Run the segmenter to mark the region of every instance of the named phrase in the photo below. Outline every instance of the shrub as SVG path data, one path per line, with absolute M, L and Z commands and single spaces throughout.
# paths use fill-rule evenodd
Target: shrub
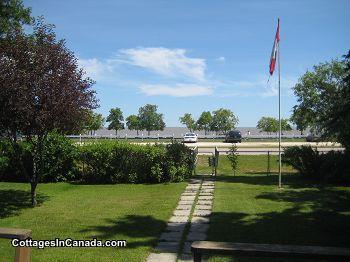
M 167 146 L 159 145 L 138 145 L 121 142 L 101 142 L 97 143 L 92 143 L 85 145 L 80 148 L 81 171 L 83 181 L 91 183 L 154 183 L 176 181 L 181 181 L 190 176 L 194 168 L 194 164 L 192 150 L 181 144 L 172 144 Z
M 283 163 L 289 164 L 299 171 L 300 174 L 306 178 L 326 181 L 333 182 L 338 182 L 342 181 L 349 180 L 348 176 L 350 169 L 349 160 L 349 156 L 347 152 L 333 151 L 328 152 L 324 154 L 320 154 L 318 151 L 314 150 L 309 146 L 303 146 L 299 147 L 295 146 L 296 147 L 290 147 L 285 149 L 282 158 Z
M 77 159 L 78 153 L 77 149 L 74 145 L 73 142 L 64 136 L 56 133 L 50 133 L 47 137 L 44 143 L 44 149 L 43 158 L 44 166 L 42 172 L 41 182 L 48 182 L 71 181 L 77 179 L 77 172 L 75 162 L 76 157 Z
M 28 179 L 24 176 L 22 168 L 26 169 L 29 172 L 32 166 L 31 151 L 31 144 L 24 142 L 19 143 L 17 148 L 18 154 L 15 153 L 15 149 L 13 145 L 9 140 L 4 139 L 0 141 L 0 181 L 17 182 L 27 182 Z
M 56 182 L 61 181 L 74 180 L 76 172 L 75 164 L 75 160 L 77 157 L 77 150 L 70 140 L 63 136 L 56 133 L 50 133 L 44 142 L 44 146 L 43 161 L 44 165 L 42 170 L 42 174 L 40 182 Z M 15 154 L 15 149 L 12 143 L 7 140 L 2 140 L 0 144 L 0 181 L 19 182 L 28 182 L 28 180 L 25 176 L 24 173 L 32 172 L 33 168 L 32 147 L 31 142 L 23 141 L 18 144 L 18 154 Z

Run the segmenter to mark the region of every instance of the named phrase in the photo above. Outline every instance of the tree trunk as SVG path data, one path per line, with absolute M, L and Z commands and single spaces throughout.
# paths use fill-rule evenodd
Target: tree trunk
M 117 135 L 118 130 L 117 129 L 115 131 L 117 137 Z
M 31 202 L 33 207 L 37 205 L 36 194 L 36 188 L 40 180 L 40 176 L 42 172 L 43 164 L 44 166 L 43 159 L 43 153 L 44 141 L 46 137 L 46 135 L 42 135 L 44 136 L 38 136 L 37 139 L 37 143 L 34 148 L 33 165 L 33 171 L 32 176 L 30 180 L 31 188 Z
M 149 137 L 150 135 L 150 130 L 147 130 L 148 134 Z
M 135 130 L 137 131 L 137 137 L 139 134 L 139 130 Z
M 31 184 L 31 203 L 33 207 L 37 205 L 36 195 L 36 191 L 37 183 L 36 181 L 32 181 Z

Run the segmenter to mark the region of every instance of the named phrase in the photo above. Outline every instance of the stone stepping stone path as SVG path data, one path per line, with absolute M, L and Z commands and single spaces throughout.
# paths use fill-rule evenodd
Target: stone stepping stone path
M 158 253 L 151 253 L 147 259 L 147 262 L 152 262 L 193 261 L 191 250 L 191 245 L 193 241 L 206 240 L 206 233 L 209 227 L 209 218 L 211 213 L 214 191 L 214 182 L 213 178 L 203 174 L 203 179 L 191 179 L 181 196 L 177 207 L 173 212 L 173 216 L 169 219 L 166 230 L 161 235 L 155 250 Z
M 191 245 L 193 241 L 204 240 L 207 238 L 207 232 L 209 228 L 209 218 L 211 214 L 211 210 L 213 205 L 214 191 L 214 182 L 213 178 L 203 174 L 203 179 L 191 179 L 185 190 L 181 195 L 180 200 L 177 206 L 168 222 L 167 227 L 160 237 L 157 245 L 155 248 L 156 253 L 151 253 L 147 259 L 147 262 L 152 262 L 193 261 L 191 250 Z
M 185 190 L 181 195 L 180 200 L 176 209 L 174 210 L 173 215 L 169 220 L 167 226 L 166 231 L 162 233 L 155 249 L 158 253 L 151 253 L 146 261 L 152 262 L 177 261 L 178 253 L 181 247 L 180 245 L 182 240 L 185 228 L 188 223 L 190 219 L 191 212 L 193 208 L 194 202 L 199 191 L 203 179 L 191 179 Z

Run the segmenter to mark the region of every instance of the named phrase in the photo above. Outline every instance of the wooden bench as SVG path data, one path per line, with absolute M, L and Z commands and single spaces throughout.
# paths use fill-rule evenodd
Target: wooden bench
M 327 259 L 343 261 L 350 261 L 350 248 L 327 247 L 315 246 L 307 246 L 285 245 L 264 244 L 244 243 L 215 242 L 209 241 L 196 241 L 191 244 L 191 249 L 193 256 L 195 262 L 200 262 L 202 258 L 202 255 L 214 254 L 231 255 L 257 256 L 282 257 L 292 257 L 320 259 Z
M 28 238 L 31 237 L 31 230 L 24 229 L 8 228 L 0 228 L 0 238 L 11 239 L 18 239 L 23 240 Z M 29 262 L 30 260 L 30 248 L 26 247 L 16 247 L 15 250 L 15 254 L 14 261 L 17 262 Z

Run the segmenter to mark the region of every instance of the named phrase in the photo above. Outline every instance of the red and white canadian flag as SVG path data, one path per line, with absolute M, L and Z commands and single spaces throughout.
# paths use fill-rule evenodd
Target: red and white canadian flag
M 280 39 L 280 22 L 278 18 L 278 24 L 276 33 L 273 47 L 271 55 L 269 69 L 270 75 L 273 75 L 275 68 L 277 57 L 278 47 Z

